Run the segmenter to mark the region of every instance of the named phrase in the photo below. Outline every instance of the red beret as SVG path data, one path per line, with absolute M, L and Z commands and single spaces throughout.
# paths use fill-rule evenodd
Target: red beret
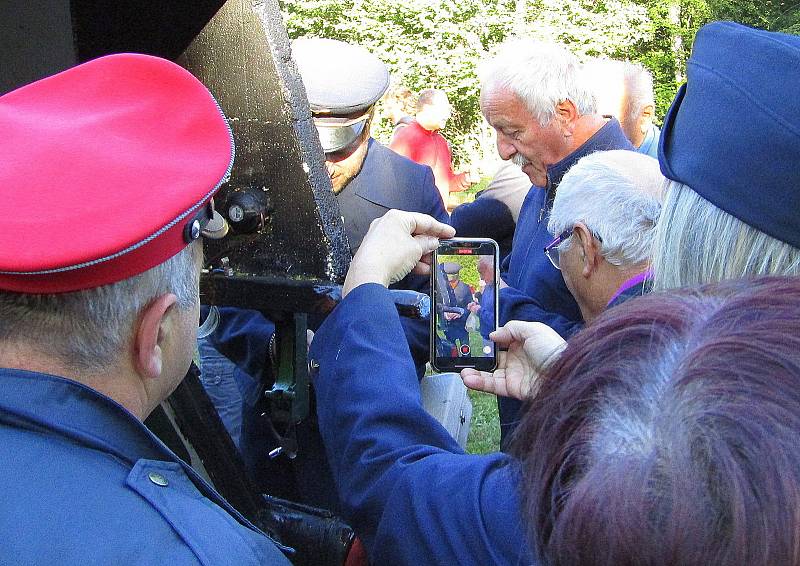
M 208 212 L 210 199 L 230 174 L 234 155 L 232 134 L 223 113 L 206 87 L 186 70 L 167 60 L 139 54 L 120 54 L 99 58 L 0 96 L 0 182 L 6 210 L 0 235 L 0 289 L 25 293 L 59 293 L 91 288 L 129 278 L 166 261 L 186 247 L 198 234 L 196 219 Z

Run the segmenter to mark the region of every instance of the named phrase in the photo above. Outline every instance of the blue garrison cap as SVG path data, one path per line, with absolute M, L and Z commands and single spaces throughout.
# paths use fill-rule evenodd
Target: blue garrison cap
M 659 147 L 659 160 L 662 172 L 666 177 L 685 184 L 714 205 L 755 228 L 779 240 L 800 248 L 800 37 L 757 30 L 730 22 L 713 22 L 698 30 L 687 68 L 687 83 L 679 90 L 665 119 Z
M 292 53 L 302 78 L 323 148 L 327 152 L 337 151 L 347 146 L 360 136 L 367 120 L 369 111 L 387 90 L 389 83 L 389 70 L 382 61 L 363 47 L 329 39 L 317 38 L 299 38 L 292 43 Z

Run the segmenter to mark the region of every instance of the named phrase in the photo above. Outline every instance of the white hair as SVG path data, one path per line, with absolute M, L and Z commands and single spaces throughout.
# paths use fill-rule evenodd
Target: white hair
M 547 227 L 555 236 L 579 222 L 584 223 L 591 232 L 602 241 L 600 252 L 609 263 L 622 267 L 631 267 L 651 260 L 656 227 L 660 213 L 662 189 L 665 179 L 661 174 L 656 159 L 632 151 L 617 150 L 593 153 L 581 159 L 566 173 L 558 187 Z
M 627 102 L 625 112 L 625 117 L 633 119 L 638 117 L 646 106 L 655 104 L 654 90 L 652 73 L 643 65 L 635 62 L 625 61 L 623 64 L 623 78 L 627 95 Z
M 542 126 L 547 126 L 555 116 L 556 105 L 569 99 L 581 115 L 596 113 L 594 96 L 589 86 L 585 82 L 578 59 L 564 47 L 556 44 L 540 42 L 530 39 L 513 39 L 503 43 L 494 57 L 482 63 L 479 70 L 482 93 L 494 90 L 508 90 L 519 97 Z
M 50 352 L 60 360 L 77 368 L 104 369 L 114 362 L 132 338 L 132 329 L 141 309 L 161 294 L 172 293 L 176 295 L 179 308 L 186 309 L 192 308 L 198 300 L 198 286 L 197 257 L 201 252 L 198 243 L 194 243 L 163 263 L 139 275 L 111 284 L 91 289 L 59 294 L 25 294 L 0 291 L 0 341 L 20 341 Z
M 653 264 L 655 289 L 668 289 L 750 276 L 775 275 L 800 275 L 800 249 L 772 237 L 749 225 L 712 204 L 686 185 L 670 180 L 666 187 L 662 218 L 657 233 Z
M 628 122 L 637 118 L 646 106 L 655 104 L 652 73 L 640 63 L 599 58 L 594 58 L 587 61 L 582 68 L 586 82 L 591 86 L 600 113 L 616 116 L 623 123 Z

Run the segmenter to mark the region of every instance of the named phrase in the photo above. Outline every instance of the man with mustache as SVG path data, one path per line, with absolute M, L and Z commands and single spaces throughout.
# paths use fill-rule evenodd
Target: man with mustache
M 498 153 L 505 160 L 510 160 L 520 167 L 534 185 L 524 201 L 515 233 L 511 255 L 501 265 L 501 276 L 506 286 L 500 290 L 499 314 L 501 326 L 512 319 L 545 323 L 566 338 L 580 326 L 582 319 L 579 307 L 567 288 L 562 276 L 541 252 L 552 238 L 547 228 L 550 209 L 561 179 L 570 167 L 582 157 L 597 151 L 619 149 L 634 150 L 616 119 L 607 120 L 597 112 L 592 87 L 585 81 L 579 61 L 562 46 L 528 40 L 511 40 L 502 46 L 496 56 L 483 64 L 480 72 L 482 113 L 496 132 Z M 501 425 L 501 445 L 505 443 L 516 422 L 520 403 L 516 400 L 498 399 Z

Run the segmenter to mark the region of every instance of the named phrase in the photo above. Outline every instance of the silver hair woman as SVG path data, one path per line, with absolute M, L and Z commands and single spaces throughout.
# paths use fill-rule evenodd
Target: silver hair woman
M 660 221 L 657 229 L 653 265 L 655 289 L 668 289 L 748 276 L 773 275 L 800 275 L 800 249 L 772 237 L 727 213 L 705 199 L 687 185 L 674 181 L 668 181 Z
M 797 97 L 783 98 L 782 93 L 800 86 L 800 38 L 748 28 L 731 22 L 715 22 L 698 31 L 687 67 L 687 83 L 680 88 L 664 120 L 659 157 L 661 168 L 668 180 L 654 257 L 655 289 L 665 289 L 737 278 L 770 275 L 797 275 L 800 271 L 800 237 L 798 177 L 800 106 Z

